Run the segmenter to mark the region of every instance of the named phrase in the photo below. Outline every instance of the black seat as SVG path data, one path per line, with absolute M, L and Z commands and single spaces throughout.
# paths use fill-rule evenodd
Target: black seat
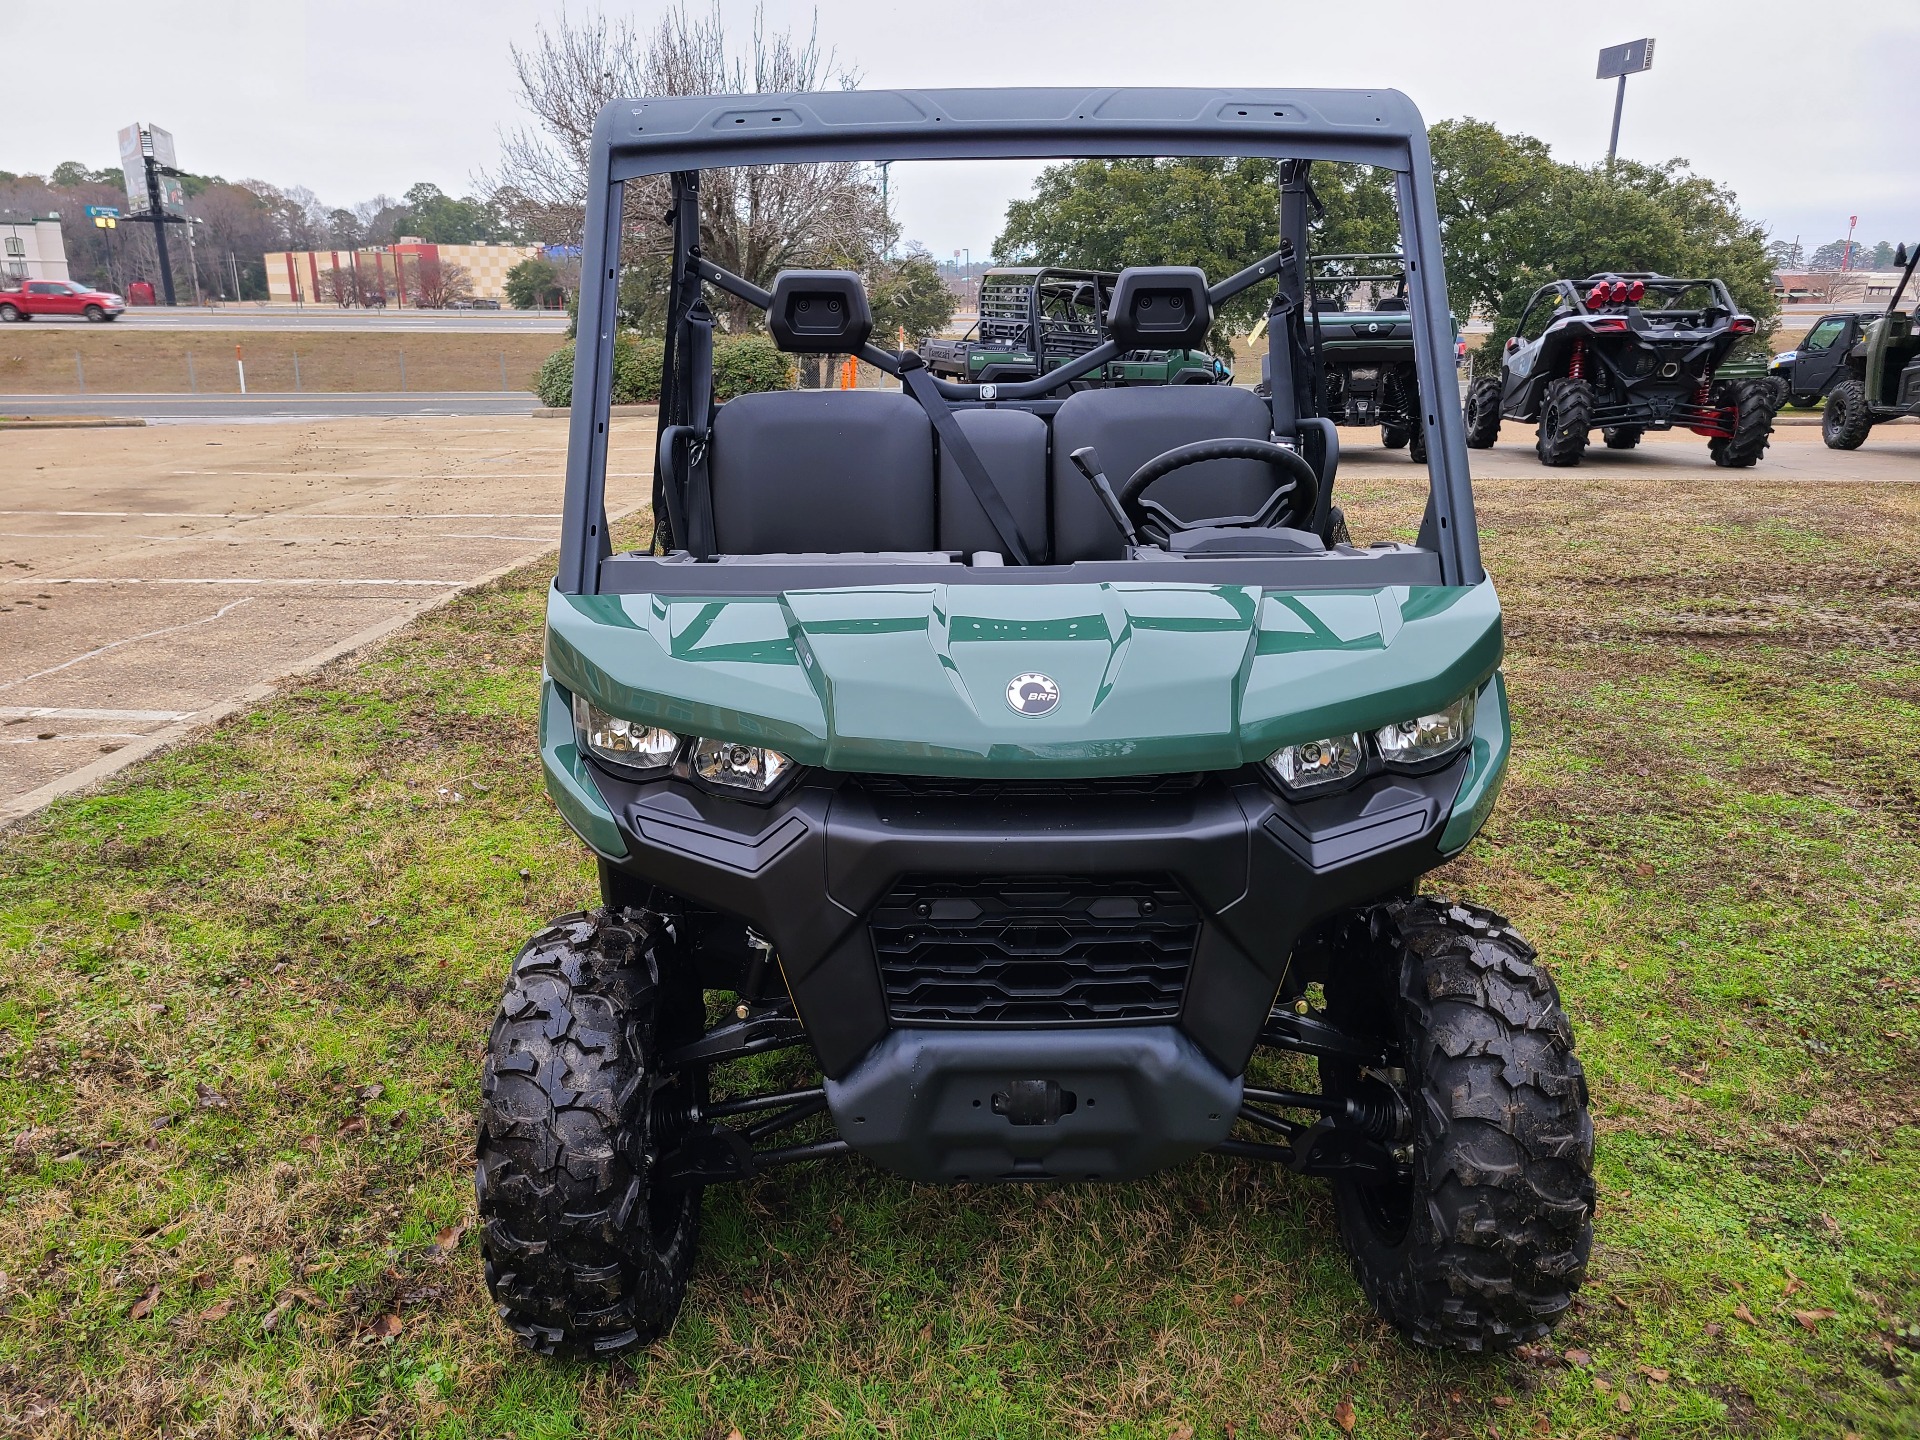
M 779 391 L 741 395 L 719 407 L 714 419 L 709 460 L 717 552 L 742 555 L 818 552 L 932 551 L 937 547 L 933 439 L 927 416 L 915 401 L 899 392 L 857 391 Z
M 1047 428 L 1045 422 L 1029 412 L 1009 409 L 972 409 L 955 411 L 956 420 L 1005 501 L 1035 561 L 1043 561 L 1047 554 Z M 943 448 L 939 460 L 939 548 L 967 553 L 996 552 L 1009 561 L 1014 558 L 988 519 L 970 485 Z
M 1116 491 L 1142 464 L 1179 445 L 1210 438 L 1271 439 L 1271 417 L 1265 401 L 1251 391 L 1231 386 L 1176 385 L 1091 390 L 1072 395 L 1054 416 L 1052 473 L 1053 557 L 1056 563 L 1124 558 L 1127 543 L 1093 491 L 1069 459 L 1075 448 L 1095 446 L 1104 470 Z M 1251 514 L 1273 493 L 1275 478 L 1270 467 L 1257 461 L 1219 460 L 1185 468 L 1154 484 L 1149 495 L 1185 520 Z

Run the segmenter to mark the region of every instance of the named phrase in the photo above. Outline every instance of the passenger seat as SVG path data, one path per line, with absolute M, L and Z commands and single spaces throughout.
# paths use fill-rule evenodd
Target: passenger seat
M 722 404 L 715 413 L 709 455 L 716 547 L 721 555 L 931 551 L 937 548 L 933 436 L 924 410 L 904 393 L 884 391 L 796 391 L 747 393 Z

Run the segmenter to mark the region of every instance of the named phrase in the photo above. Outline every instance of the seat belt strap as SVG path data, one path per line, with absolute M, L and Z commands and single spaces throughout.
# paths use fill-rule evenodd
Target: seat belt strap
M 900 374 L 905 389 L 923 408 L 939 437 L 944 454 L 949 455 L 1016 564 L 1031 565 L 1036 561 L 1007 503 L 918 354 L 910 350 L 901 357 Z

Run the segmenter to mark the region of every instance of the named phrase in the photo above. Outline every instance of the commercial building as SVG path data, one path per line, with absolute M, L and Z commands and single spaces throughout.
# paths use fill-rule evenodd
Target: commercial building
M 28 279 L 53 280 L 70 280 L 59 215 L 35 216 L 0 211 L 0 288 L 11 288 Z
M 270 300 L 277 303 L 328 304 L 442 309 L 452 299 L 505 300 L 505 276 L 518 262 L 543 253 L 543 246 L 503 244 L 435 245 L 405 236 L 394 245 L 359 249 L 266 253 L 265 264 Z

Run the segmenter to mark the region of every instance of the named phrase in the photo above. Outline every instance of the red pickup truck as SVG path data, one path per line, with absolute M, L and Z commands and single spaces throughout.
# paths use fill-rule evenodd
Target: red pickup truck
M 26 321 L 43 316 L 66 316 L 83 318 L 91 322 L 114 321 L 125 310 L 125 302 L 119 295 L 88 288 L 75 282 L 56 280 L 26 280 L 16 289 L 0 291 L 0 322 Z

